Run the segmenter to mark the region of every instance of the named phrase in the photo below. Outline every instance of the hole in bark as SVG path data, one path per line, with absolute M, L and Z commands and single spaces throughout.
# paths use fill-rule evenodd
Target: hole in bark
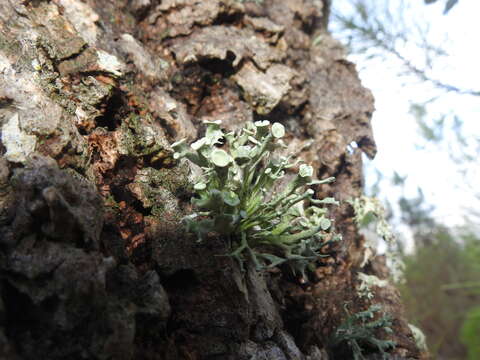
M 291 133 L 298 137 L 308 137 L 304 126 L 299 125 L 299 119 L 303 118 L 303 113 L 305 108 L 305 104 L 300 105 L 298 108 L 294 109 L 290 106 L 284 102 L 280 102 L 270 113 L 263 115 L 253 112 L 253 121 L 269 120 L 271 123 L 275 122 L 279 122 L 286 127 L 289 133 Z
M 145 216 L 150 215 L 150 211 L 144 208 L 142 203 L 136 198 L 132 194 L 128 189 L 126 183 L 121 185 L 115 185 L 111 186 L 111 193 L 115 201 L 119 203 L 123 201 L 130 206 L 137 212 Z
M 375 144 L 370 137 L 366 136 L 362 136 L 358 142 L 357 140 L 357 143 L 358 147 L 367 152 L 368 149 L 371 148 L 375 149 Z
M 222 13 L 217 17 L 213 23 L 213 25 L 214 25 L 235 24 L 241 21 L 243 17 L 244 13 L 239 12 L 231 14 L 226 13 Z
M 308 17 L 309 18 L 303 19 L 299 14 L 295 14 L 294 19 L 296 27 L 301 29 L 301 31 L 309 35 L 310 35 L 317 29 L 318 29 L 317 23 L 319 19 L 319 17 L 313 15 Z
M 199 282 L 195 275 L 194 271 L 191 269 L 183 269 L 179 270 L 169 277 L 163 281 L 164 287 L 169 290 L 176 289 L 185 289 L 195 287 Z
M 211 73 L 207 71 L 196 63 L 185 67 L 173 75 L 171 80 L 173 87 L 170 93 L 175 99 L 184 103 L 187 105 L 187 112 L 191 115 L 195 113 L 200 105 L 202 100 L 205 96 L 207 77 L 211 77 Z
M 133 14 L 136 19 L 137 19 L 137 23 L 141 23 L 149 15 L 151 10 L 153 6 L 149 1 L 144 3 L 149 5 L 138 6 L 136 7 L 131 4 L 134 1 L 129 1 L 128 8 L 131 14 Z M 141 4 L 142 3 L 137 1 L 137 3 Z
M 104 111 L 103 115 L 96 118 L 96 125 L 99 127 L 103 127 L 111 131 L 115 130 L 121 123 L 122 119 L 127 113 L 126 102 L 122 93 L 118 91 L 110 97 L 106 103 L 102 104 L 102 108 Z
M 13 105 L 13 99 L 6 97 L 4 97 L 0 96 L 0 109 L 3 108 L 7 108 Z
M 6 315 L 5 323 L 6 335 L 12 339 L 22 339 L 19 335 L 28 330 L 31 331 L 36 323 L 33 310 L 35 307 L 31 300 L 27 295 L 23 294 L 8 282 L 4 280 L 2 288 L 2 298 L 5 305 L 5 317 Z
M 227 55 L 225 60 L 220 59 L 216 58 L 205 58 L 200 60 L 199 63 L 200 66 L 214 74 L 220 74 L 225 77 L 231 76 L 235 71 L 233 64 L 234 60 L 236 59 L 236 55 L 231 51 L 227 51 Z
M 147 264 L 151 262 L 152 253 L 153 249 L 152 248 L 151 241 L 143 241 L 143 242 L 139 244 L 134 248 L 133 249 L 131 253 L 130 258 L 131 263 L 138 267 Z
M 282 316 L 285 324 L 285 328 L 289 334 L 291 334 L 294 339 L 296 344 L 301 348 L 303 348 L 306 342 L 304 325 L 311 318 L 311 314 L 305 312 L 304 307 L 303 309 L 299 304 L 292 303 L 288 304 Z

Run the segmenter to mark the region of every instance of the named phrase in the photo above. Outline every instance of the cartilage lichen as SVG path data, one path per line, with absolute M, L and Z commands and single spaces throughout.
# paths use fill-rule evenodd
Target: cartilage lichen
M 375 314 L 381 310 L 381 306 L 377 304 L 371 306 L 366 310 L 348 316 L 346 320 L 338 327 L 331 339 L 331 345 L 333 348 L 346 345 L 350 350 L 354 360 L 361 360 L 365 359 L 364 354 L 365 350 L 370 348 L 374 351 L 378 351 L 386 358 L 386 350 L 396 347 L 396 342 L 389 340 L 384 340 L 377 338 L 376 331 L 381 330 L 389 334 L 393 332 L 391 328 L 392 324 L 392 320 L 389 315 L 383 314 L 375 320 Z M 348 315 L 348 310 L 345 304 L 345 309 Z
M 298 165 L 299 161 L 291 164 L 290 157 L 276 156 L 275 150 L 286 146 L 281 139 L 285 133 L 284 127 L 279 122 L 271 125 L 269 121 L 258 121 L 248 126 L 237 133 L 232 132 L 224 134 L 220 127 L 220 121 L 206 123 L 206 136 L 188 146 L 184 140 L 172 144 L 175 159 L 186 158 L 202 168 L 202 174 L 194 186 L 196 194 L 191 200 L 196 212 L 185 218 L 187 229 L 197 235 L 199 240 L 204 239 L 207 234 L 213 232 L 220 234 L 231 244 L 231 255 L 243 266 L 246 256 L 251 257 L 258 269 L 285 264 L 289 265 L 295 274 L 303 276 L 308 266 L 320 257 L 319 249 L 328 243 L 339 239 L 340 235 L 334 235 L 332 231 L 332 221 L 327 216 L 325 205 L 338 204 L 333 198 L 313 199 L 314 192 L 309 186 L 333 182 L 333 178 L 318 181 L 313 181 L 313 168 L 306 164 L 300 164 L 298 172 L 291 182 L 282 189 L 278 190 L 279 181 L 286 175 L 286 170 Z
M 397 241 L 392 229 L 386 218 L 386 212 L 380 201 L 378 199 L 365 196 L 361 196 L 359 197 L 348 201 L 353 207 L 355 214 L 355 221 L 360 228 L 365 228 L 371 225 L 375 224 L 375 233 L 382 239 L 383 239 L 387 247 L 386 250 L 387 263 L 389 266 L 394 282 L 403 282 L 403 271 L 404 265 L 397 251 L 396 252 Z M 374 255 L 374 250 L 372 249 L 372 245 L 367 243 L 365 250 L 365 255 L 361 265 L 362 269 Z

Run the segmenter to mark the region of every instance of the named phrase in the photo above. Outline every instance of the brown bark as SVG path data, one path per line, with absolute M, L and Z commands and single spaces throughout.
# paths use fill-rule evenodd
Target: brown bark
M 237 129 L 249 121 L 265 118 L 283 123 L 289 131 L 288 150 L 315 166 L 319 178 L 336 176 L 336 183 L 316 189 L 319 197 L 330 195 L 343 202 L 362 193 L 361 151 L 373 158 L 376 151 L 370 124 L 374 101 L 369 91 L 361 86 L 354 65 L 345 60 L 344 49 L 326 32 L 321 0 L 266 0 L 261 4 L 224 0 L 67 0 L 35 1 L 1 0 L 0 5 L 0 243 L 0 359 L 332 359 L 345 357 L 329 347 L 329 338 L 346 316 L 342 305 L 349 302 L 351 313 L 366 309 L 372 303 L 382 304 L 394 318 L 394 339 L 397 343 L 391 358 L 417 358 L 421 356 L 406 325 L 397 291 L 390 286 L 377 289 L 374 300 L 361 300 L 356 292 L 358 270 L 384 278 L 388 276 L 378 259 L 360 269 L 365 248 L 353 220 L 352 208 L 345 202 L 334 215 L 344 241 L 326 249 L 331 256 L 322 260 L 310 282 L 288 276 L 279 270 L 259 273 L 250 268 L 244 274 L 226 254 L 229 250 L 226 243 L 216 236 L 200 244 L 182 230 L 181 218 L 190 211 L 191 169 L 173 160 L 170 143 L 181 138 L 196 139 L 202 131 L 202 120 L 222 119 L 225 129 Z M 318 46 L 311 46 L 313 37 L 323 36 Z

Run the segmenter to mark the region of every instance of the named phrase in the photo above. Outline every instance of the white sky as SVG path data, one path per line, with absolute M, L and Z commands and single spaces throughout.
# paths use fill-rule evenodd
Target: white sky
M 351 60 L 357 64 L 363 85 L 372 90 L 375 97 L 376 110 L 373 117 L 373 127 L 378 150 L 376 158 L 367 165 L 370 184 L 373 180 L 371 168 L 376 168 L 387 177 L 391 177 L 394 171 L 403 176 L 407 174 L 406 193 L 415 197 L 417 186 L 422 189 L 428 202 L 436 206 L 435 217 L 447 225 L 462 225 L 466 208 L 475 208 L 479 211 L 480 200 L 474 198 L 472 188 L 479 194 L 480 172 L 480 163 L 470 165 L 468 175 L 461 174 L 459 166 L 449 158 L 448 149 L 433 145 L 428 145 L 423 149 L 418 148 L 418 144 L 424 144 L 414 117 L 408 113 L 411 100 L 426 100 L 437 94 L 444 94 L 429 109 L 429 115 L 449 113 L 458 115 L 464 124 L 464 134 L 480 140 L 480 97 L 441 93 L 428 85 L 406 80 L 398 75 L 401 70 L 396 62 L 377 59 L 365 60 L 361 57 L 352 56 Z M 480 90 L 480 22 L 478 18 L 480 11 L 480 1 L 462 0 L 446 15 L 442 15 L 445 1 L 438 0 L 438 4 L 426 6 L 421 0 L 407 1 L 412 7 L 408 16 L 413 21 L 429 24 L 432 38 L 440 43 L 449 56 L 436 60 L 431 73 L 434 78 L 463 88 Z M 380 195 L 394 203 L 400 194 L 399 189 L 394 188 L 387 182 L 383 182 L 380 187 Z M 407 44 L 404 55 L 415 60 L 420 59 L 422 52 Z M 344 9 L 349 0 L 333 0 L 337 9 Z M 480 155 L 477 150 L 472 152 L 476 157 Z

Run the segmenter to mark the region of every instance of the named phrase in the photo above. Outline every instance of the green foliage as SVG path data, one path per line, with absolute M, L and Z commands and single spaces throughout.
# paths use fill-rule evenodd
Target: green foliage
M 461 339 L 462 343 L 466 345 L 468 349 L 468 360 L 475 360 L 480 359 L 480 306 L 474 308 L 468 312 L 466 319 L 462 327 L 461 332 Z
M 458 0 L 446 0 L 446 2 L 444 10 L 444 14 L 447 14 L 458 2 Z M 425 4 L 430 4 L 435 3 L 439 0 L 424 0 Z
M 375 320 L 375 314 L 381 310 L 381 306 L 377 304 L 371 306 L 365 311 L 359 312 L 348 316 L 346 320 L 338 327 L 333 336 L 331 342 L 331 346 L 335 348 L 346 345 L 351 350 L 354 360 L 361 360 L 365 359 L 363 354 L 366 349 L 373 349 L 382 353 L 383 357 L 386 358 L 386 350 L 396 347 L 396 342 L 389 340 L 382 340 L 376 337 L 376 334 L 380 329 L 387 333 L 392 333 L 391 325 L 392 321 L 389 315 L 383 314 Z M 348 310 L 345 304 L 345 309 L 348 314 Z
M 428 233 L 425 229 L 415 232 L 416 249 L 414 253 L 403 256 L 405 267 L 404 275 L 405 283 L 398 285 L 407 311 L 408 318 L 421 328 L 426 336 L 429 350 L 434 357 L 440 357 L 448 359 L 465 359 L 467 350 L 462 342 L 466 345 L 462 328 L 464 321 L 468 321 L 470 309 L 477 307 L 480 302 L 480 285 L 478 281 L 480 277 L 480 243 L 479 238 L 459 230 L 455 232 L 433 222 Z
M 410 105 L 410 114 L 413 115 L 417 123 L 422 138 L 429 142 L 434 143 L 440 143 L 444 139 L 444 135 L 445 123 L 446 115 L 442 115 L 437 119 L 426 120 L 429 115 L 427 109 L 428 102 L 424 103 L 416 102 L 411 104 Z
M 424 18 L 417 17 L 415 8 L 411 2 L 405 0 L 393 1 L 347 0 L 337 3 L 345 5 L 333 13 L 334 24 L 338 27 L 337 37 L 342 37 L 343 42 L 347 44 L 351 52 L 364 56 L 366 60 L 381 58 L 394 60 L 401 64 L 403 69 L 399 74 L 404 77 L 414 77 L 422 82 L 431 84 L 436 88 L 444 91 L 475 96 L 480 96 L 480 92 L 476 89 L 465 89 L 430 76 L 433 65 L 440 58 L 448 55 L 442 43 L 434 43 L 430 24 L 426 23 Z M 405 51 L 413 46 L 424 56 L 414 58 L 408 55 L 413 51 Z M 455 4 L 457 0 L 447 0 L 445 12 L 449 11 Z M 426 0 L 432 2 L 438 0 Z M 345 4 L 351 5 L 347 8 Z
M 335 179 L 331 178 L 321 181 L 312 181 L 313 168 L 305 164 L 300 164 L 298 173 L 283 189 L 279 188 L 280 181 L 286 176 L 286 170 L 300 163 L 291 163 L 289 157 L 275 156 L 275 150 L 285 146 L 281 139 L 285 133 L 284 127 L 279 123 L 271 124 L 267 121 L 258 121 L 249 125 L 238 133 L 223 133 L 218 122 L 207 122 L 206 136 L 188 146 L 183 140 L 172 145 L 175 151 L 174 158 L 187 158 L 201 168 L 202 174 L 194 186 L 197 195 L 191 199 L 196 212 L 185 218 L 187 229 L 197 235 L 199 240 L 203 240 L 208 233 L 213 232 L 220 234 L 233 245 L 231 255 L 243 265 L 246 255 L 252 258 L 258 269 L 285 264 L 289 265 L 295 274 L 305 274 L 306 268 L 320 256 L 318 250 L 329 242 L 341 238 L 332 234 L 332 222 L 327 216 L 327 210 L 322 206 L 332 204 L 338 204 L 333 198 L 313 199 L 314 190 L 307 188 L 311 185 L 329 183 Z M 219 147 L 223 141 L 227 142 L 223 147 Z M 306 201 L 310 206 L 304 207 Z
M 427 204 L 423 192 L 420 188 L 417 188 L 417 195 L 413 198 L 401 197 L 398 202 L 401 212 L 401 220 L 412 228 L 417 238 L 422 237 L 422 234 L 431 234 L 431 229 L 436 226 L 435 222 L 431 215 L 433 211 L 433 207 Z

